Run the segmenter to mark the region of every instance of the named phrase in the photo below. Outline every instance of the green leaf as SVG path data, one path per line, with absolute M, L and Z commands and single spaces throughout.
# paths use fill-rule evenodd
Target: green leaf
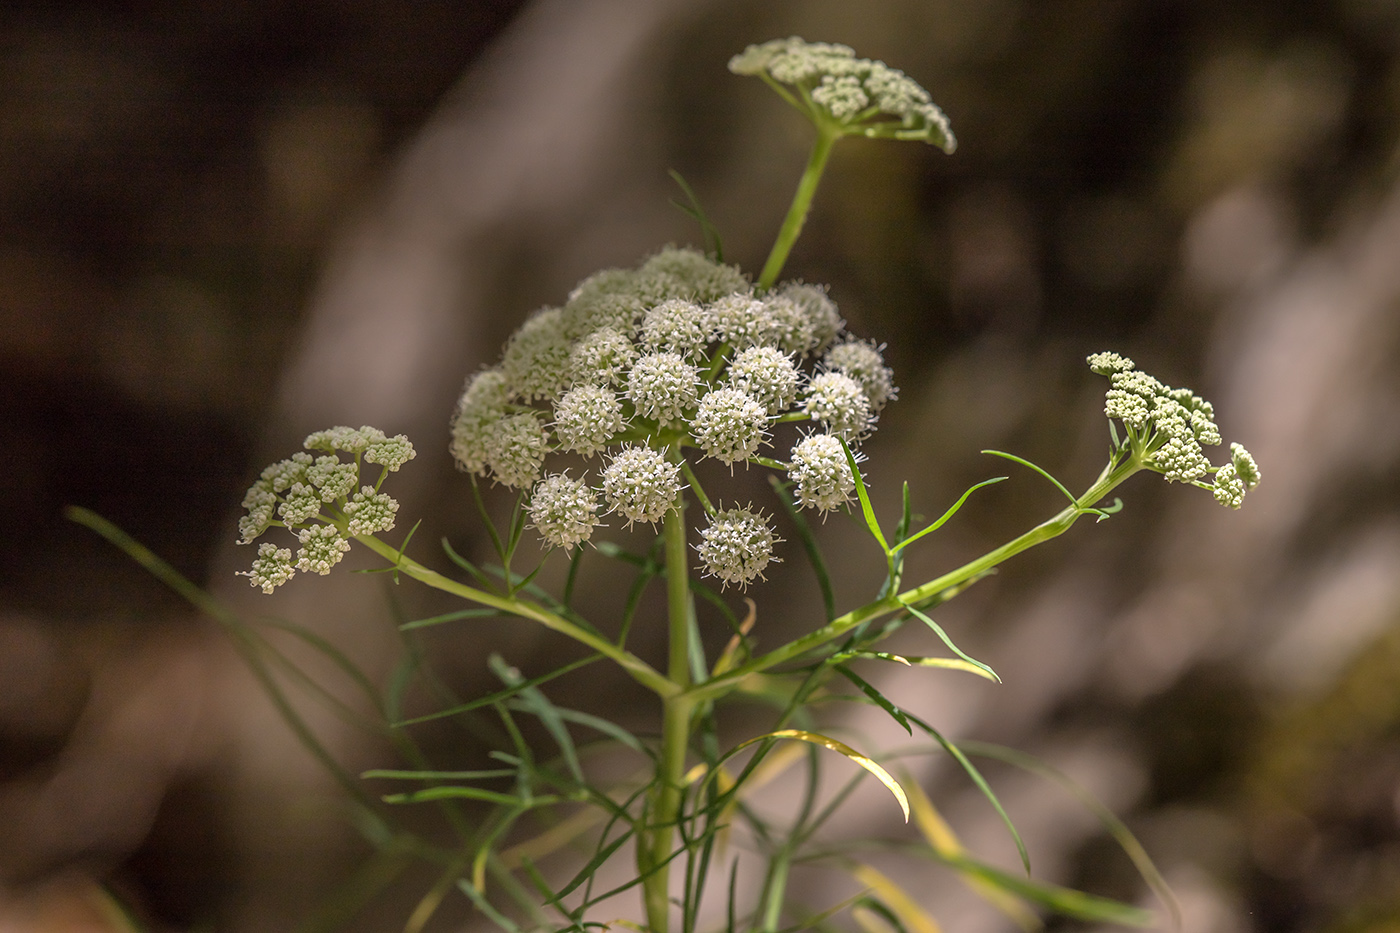
M 909 538 L 901 540 L 897 547 L 902 552 L 903 548 L 936 530 L 944 524 L 959 511 L 971 494 L 978 489 L 1004 481 L 1008 477 L 997 477 L 977 483 L 966 490 L 960 498 L 937 520 Z
M 1077 505 L 1079 501 L 1067 488 L 1044 469 L 1029 461 L 1013 454 L 991 449 L 984 449 L 980 453 L 1001 457 L 1030 468 L 1044 477 L 1057 487 L 1068 499 L 1071 503 Z
M 940 860 L 962 872 L 984 879 L 1029 901 L 1061 914 L 1081 920 L 1149 928 L 1156 922 L 1152 912 L 1122 902 L 1051 884 L 1018 877 L 966 856 L 950 857 L 939 856 Z
M 572 777 L 580 784 L 585 783 L 573 740 L 560 713 L 537 687 L 528 685 L 518 670 L 508 665 L 500 655 L 493 653 L 488 657 L 488 665 L 494 674 L 509 688 L 519 688 L 511 707 L 535 716 L 539 719 L 559 747 L 566 766 Z
M 1027 875 L 1031 872 L 1029 856 L 1022 839 L 998 798 L 977 768 L 971 762 L 957 745 L 945 737 L 936 729 L 915 715 L 906 713 L 907 718 L 936 740 L 957 761 L 993 807 L 1006 827 L 1013 840 Z
M 1000 683 L 1001 679 L 990 667 L 962 652 L 941 627 L 930 617 L 912 605 L 903 604 L 903 608 L 921 620 L 937 634 L 947 647 L 965 661 L 979 668 L 995 682 Z
M 410 621 L 399 626 L 400 631 L 409 631 L 438 625 L 469 618 L 487 618 L 501 616 L 500 610 L 492 608 L 473 608 L 450 612 L 427 618 Z
M 1180 906 L 1174 894 L 1146 850 L 1122 821 L 1092 793 L 1063 772 L 1027 753 L 991 743 L 968 741 L 961 747 L 968 754 L 992 758 L 1055 782 L 1080 801 L 1095 817 L 1130 859 L 1148 886 L 1166 907 L 1172 918 L 1174 927 L 1180 930 L 1182 922 Z
M 852 682 L 868 697 L 876 704 L 886 711 L 895 721 L 905 729 L 908 734 L 912 735 L 912 729 L 909 722 L 904 713 L 872 685 L 857 675 L 843 664 L 837 664 L 834 669 Z
M 844 439 L 839 439 L 856 484 L 857 493 L 867 527 L 880 545 L 887 557 L 890 553 L 890 548 L 877 519 L 868 495 L 867 486 L 859 469 L 853 453 Z
M 526 797 L 466 786 L 445 785 L 426 788 L 410 792 L 386 795 L 382 797 L 384 802 L 392 804 L 405 804 L 448 799 L 474 799 L 509 807 L 526 808 L 549 805 L 561 802 L 565 799 L 555 795 L 544 795 L 532 797 Z
M 670 203 L 694 219 L 699 223 L 706 245 L 706 252 L 711 254 L 716 262 L 724 263 L 722 242 L 717 229 L 709 219 L 691 187 L 677 170 L 671 169 L 668 173 L 687 197 L 689 205 L 683 205 L 673 199 Z

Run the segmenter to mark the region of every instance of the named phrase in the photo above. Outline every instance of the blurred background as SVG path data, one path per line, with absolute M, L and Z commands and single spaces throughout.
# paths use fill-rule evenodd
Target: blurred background
M 954 736 L 1003 742 L 1041 755 L 1104 798 L 1139 836 L 1179 895 L 1189 932 L 1400 930 L 1400 3 L 1395 0 L 806 0 L 631 0 L 33 3 L 11 0 L 0 9 L 0 492 L 12 518 L 0 542 L 0 931 L 113 929 L 98 886 L 113 890 L 154 930 L 279 930 L 327 916 L 351 929 L 397 929 L 428 881 L 409 877 L 362 907 L 337 884 L 365 855 L 333 786 L 281 723 L 220 632 L 60 510 L 75 503 L 104 514 L 238 610 L 291 618 L 334 640 L 376 677 L 395 663 L 394 614 L 435 611 L 431 595 L 386 591 L 382 577 L 303 579 L 265 599 L 231 575 L 251 557 L 231 546 L 241 491 L 311 430 L 343 422 L 411 434 L 421 455 L 394 480 L 404 516 L 431 516 L 416 540 L 426 561 L 444 533 L 467 552 L 482 545 L 468 490 L 446 455 L 446 423 L 461 383 L 523 318 L 599 267 L 631 265 L 666 242 L 701 244 L 695 225 L 669 205 L 672 167 L 685 176 L 724 235 L 727 260 L 760 266 L 805 159 L 808 127 L 758 82 L 729 75 L 725 61 L 749 43 L 792 34 L 849 44 L 916 77 L 948 114 L 961 142 L 952 158 L 928 147 L 851 140 L 839 146 L 787 275 L 826 284 L 855 332 L 884 342 L 902 392 L 866 449 L 877 507 L 894 513 L 906 477 L 918 510 L 936 516 L 971 483 L 1006 470 L 977 450 L 1010 449 L 1083 489 L 1104 460 L 1103 383 L 1082 365 L 1086 353 L 1115 348 L 1158 377 L 1213 400 L 1224 435 L 1255 453 L 1265 481 L 1234 514 L 1202 492 L 1139 476 L 1122 489 L 1124 511 L 1017 559 L 941 611 L 939 622 L 1005 678 L 1002 687 L 904 672 L 883 682 L 891 697 Z M 1060 790 L 989 765 L 1041 877 L 1153 906 L 1125 858 Z M 1058 492 L 1027 472 L 984 493 L 912 560 L 907 580 L 955 566 L 1058 510 Z M 489 650 L 536 671 L 568 655 L 540 633 L 491 623 L 430 638 L 434 667 L 466 692 L 479 685 Z M 917 773 L 973 850 L 1015 864 L 993 816 L 956 770 L 930 759 Z M 795 552 L 756 596 L 772 644 L 821 615 L 808 572 Z M 837 515 L 819 529 L 837 563 L 838 604 L 862 603 L 883 572 L 852 521 Z M 946 873 L 903 875 L 950 930 L 1005 928 Z M 383 749 L 309 706 L 305 714 L 352 770 L 391 763 Z M 636 701 L 628 685 L 574 679 L 566 683 L 601 712 Z M 879 718 L 852 714 L 845 726 L 875 743 L 899 738 Z M 469 926 L 465 901 L 447 905 L 435 929 Z M 467 747 L 451 730 L 427 731 L 430 746 Z M 852 828 L 892 817 L 878 799 Z M 739 497 L 769 495 L 756 471 Z M 933 652 L 913 631 L 900 647 Z

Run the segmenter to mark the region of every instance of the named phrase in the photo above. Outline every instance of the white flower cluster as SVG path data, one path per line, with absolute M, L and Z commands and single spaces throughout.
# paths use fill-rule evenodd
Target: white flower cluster
M 239 522 L 240 544 L 251 543 L 274 525 L 294 530 L 300 546 L 294 558 L 292 551 L 267 542 L 261 543 L 250 571 L 240 573 L 267 594 L 292 578 L 297 571 L 328 574 L 350 548 L 349 537 L 393 530 L 398 503 L 375 486 L 358 487 L 362 463 L 381 466 L 379 481 L 417 455 L 405 435 L 389 436 L 374 427 L 351 428 L 342 426 L 311 434 L 303 443 L 307 451 L 325 451 L 321 457 L 303 451 L 267 467 L 247 492 L 242 504 L 247 513 Z M 352 457 L 348 461 L 339 459 L 342 452 Z
M 691 249 L 666 248 L 632 270 L 605 270 L 582 281 L 562 306 L 535 313 L 507 343 L 499 363 L 469 378 L 451 420 L 451 451 L 460 469 L 528 493 L 532 523 L 550 547 L 571 548 L 587 541 L 607 510 L 629 523 L 661 521 L 682 489 L 682 458 L 693 453 L 731 466 L 759 458 L 777 422 L 809 420 L 814 431 L 796 443 L 788 470 L 800 505 L 826 511 L 850 501 L 855 483 L 838 438 L 855 447 L 875 428 L 878 413 L 897 393 L 879 346 L 846 334 L 838 309 L 821 286 L 792 282 L 759 294 L 739 271 Z M 569 478 L 546 469 L 547 457 L 555 453 L 609 457 L 594 477 Z M 728 582 L 748 581 L 758 573 L 746 571 L 719 575 Z M 763 561 L 745 559 L 741 566 L 761 569 Z
M 947 119 L 924 88 L 900 71 L 877 61 L 856 58 L 853 49 L 841 44 L 809 43 L 797 36 L 750 46 L 729 61 L 729 70 L 739 75 L 756 76 L 795 88 L 802 105 L 842 125 L 847 131 L 869 136 L 922 140 L 951 153 L 957 145 Z
M 1140 451 L 1147 467 L 1163 474 L 1170 482 L 1186 482 L 1212 489 L 1217 501 L 1231 508 L 1239 508 L 1246 492 L 1253 489 L 1260 481 L 1260 471 L 1252 456 L 1240 444 L 1231 443 L 1232 461 L 1215 468 L 1205 454 L 1202 446 L 1216 446 L 1222 443 L 1212 404 L 1187 389 L 1174 389 L 1136 368 L 1132 360 L 1110 351 L 1090 355 L 1086 361 L 1094 372 L 1108 377 L 1111 384 L 1106 396 L 1105 415 L 1122 423 L 1129 434 L 1127 441 Z M 1203 483 L 1202 478 L 1214 473 L 1212 484 Z

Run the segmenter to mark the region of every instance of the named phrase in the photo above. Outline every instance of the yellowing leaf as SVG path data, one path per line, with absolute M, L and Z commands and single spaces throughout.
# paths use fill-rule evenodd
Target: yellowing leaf
M 853 868 L 852 873 L 856 880 L 865 885 L 888 907 L 897 915 L 906 928 L 913 933 L 941 933 L 941 927 L 933 917 L 929 914 L 901 888 L 886 876 L 871 866 L 860 865 Z
M 872 774 L 886 786 L 896 798 L 903 812 L 906 823 L 910 816 L 909 803 L 904 791 L 897 781 L 875 761 L 839 741 L 823 735 L 803 730 L 784 729 L 750 739 L 735 747 L 735 751 L 765 739 L 789 738 L 820 745 L 843 755 Z
M 909 780 L 909 798 L 915 823 L 934 851 L 947 859 L 955 859 L 966 852 L 952 828 L 943 819 L 916 781 Z M 969 887 L 990 904 L 1003 912 L 1022 929 L 1028 931 L 1039 929 L 1042 925 L 1038 916 L 1018 899 L 983 878 L 960 871 L 960 876 Z

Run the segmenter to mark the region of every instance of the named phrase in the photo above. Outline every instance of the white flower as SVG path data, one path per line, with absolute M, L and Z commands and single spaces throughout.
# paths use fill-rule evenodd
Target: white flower
M 845 438 L 848 442 L 858 439 L 873 426 L 873 417 L 869 400 L 859 383 L 842 372 L 821 373 L 813 378 L 808 388 L 804 409 L 809 418 L 822 422 L 830 433 Z
M 537 412 L 527 411 L 503 418 L 492 425 L 485 436 L 485 460 L 494 478 L 504 485 L 514 488 L 523 488 L 532 485 L 539 476 L 544 459 L 549 450 L 549 439 Z
M 779 294 L 795 303 L 806 317 L 812 336 L 811 352 L 821 352 L 834 341 L 845 325 L 834 302 L 829 297 L 825 287 L 797 282 L 785 283 L 778 291 Z
M 350 550 L 350 542 L 346 540 L 335 526 L 326 524 L 309 527 L 301 530 L 298 534 L 298 539 L 301 545 L 297 553 L 296 569 L 305 572 L 313 572 L 323 575 L 329 574 L 332 567 L 340 561 L 345 553 Z
M 640 358 L 634 366 L 628 378 L 628 395 L 640 415 L 663 424 L 679 419 L 686 409 L 693 407 L 697 400 L 699 380 L 698 370 L 676 353 L 664 352 L 649 354 Z
M 795 401 L 800 383 L 800 376 L 790 356 L 773 347 L 753 346 L 738 352 L 728 366 L 728 383 L 764 405 L 768 415 L 776 415 L 791 407 Z
M 641 343 L 648 351 L 668 351 L 686 358 L 698 358 L 713 336 L 713 319 L 709 311 L 698 304 L 680 299 L 672 299 L 663 302 L 645 313 L 642 324 Z
M 770 562 L 776 560 L 772 555 L 774 545 L 777 541 L 770 526 L 762 515 L 747 509 L 732 509 L 720 512 L 713 517 L 708 527 L 701 531 L 701 542 L 696 546 L 706 573 L 719 578 L 726 584 L 735 583 L 742 587 L 763 576 L 762 572 Z
M 680 298 L 704 304 L 733 292 L 746 290 L 750 285 L 737 268 L 714 262 L 699 251 L 688 248 L 667 247 L 645 261 L 637 273 L 639 285 L 655 305 L 670 298 Z
M 799 304 L 785 294 L 779 292 L 766 295 L 763 300 L 768 320 L 776 345 L 786 352 L 805 357 L 818 347 L 818 335 L 811 319 Z
M 849 339 L 832 347 L 823 358 L 823 365 L 827 370 L 844 373 L 860 384 L 870 403 L 872 411 L 879 412 L 888 401 L 896 397 L 897 393 L 892 380 L 892 370 L 885 365 L 881 350 L 872 343 L 856 339 Z
M 571 389 L 556 403 L 553 427 L 561 449 L 568 451 L 575 451 L 585 456 L 591 456 L 604 448 L 614 435 L 624 428 L 622 405 L 612 390 L 601 386 L 586 384 Z
M 692 436 L 707 455 L 728 464 L 747 459 L 754 455 L 766 436 L 767 414 L 765 406 L 738 389 L 720 388 L 709 393 L 700 401 L 697 413 L 690 423 Z
M 570 356 L 571 375 L 574 382 L 601 385 L 615 385 L 620 383 L 624 374 L 637 359 L 638 351 L 629 339 L 613 327 L 603 327 L 581 339 L 572 348 Z
M 483 476 L 486 469 L 486 439 L 495 423 L 505 416 L 510 395 L 504 374 L 499 369 L 488 369 L 469 377 L 452 418 L 450 451 L 459 469 Z
M 737 349 L 759 346 L 771 346 L 777 344 L 778 336 L 773 318 L 764 303 L 747 292 L 737 292 L 720 298 L 709 306 L 718 339 Z
M 386 494 L 376 492 L 373 486 L 363 486 L 343 508 L 344 515 L 349 519 L 348 530 L 351 535 L 372 534 L 381 531 L 391 531 L 395 524 L 395 516 L 399 507 L 398 502 Z
M 674 505 L 681 488 L 679 467 L 667 460 L 661 452 L 642 446 L 629 446 L 623 448 L 602 472 L 602 486 L 604 495 L 613 508 L 631 523 L 636 521 L 657 522 Z
M 258 557 L 254 559 L 251 570 L 238 572 L 237 575 L 249 577 L 251 585 L 261 588 L 265 594 L 272 594 L 276 587 L 285 583 L 295 575 L 296 569 L 293 564 L 292 553 L 290 549 L 280 549 L 267 541 L 259 546 Z
M 855 480 L 841 443 L 836 437 L 825 434 L 814 434 L 803 439 L 792 450 L 789 476 L 796 484 L 797 501 L 802 508 L 813 507 L 824 513 L 844 505 L 855 491 Z
M 533 525 L 551 546 L 568 549 L 588 540 L 597 524 L 598 501 L 595 492 L 581 480 L 574 480 L 563 474 L 555 474 L 547 477 L 539 482 L 532 493 L 529 509 Z
M 565 331 L 562 309 L 551 308 L 539 311 L 525 322 L 510 338 L 502 354 L 501 367 L 513 397 L 529 400 L 554 398 L 566 388 L 570 372 L 569 361 L 572 344 Z

